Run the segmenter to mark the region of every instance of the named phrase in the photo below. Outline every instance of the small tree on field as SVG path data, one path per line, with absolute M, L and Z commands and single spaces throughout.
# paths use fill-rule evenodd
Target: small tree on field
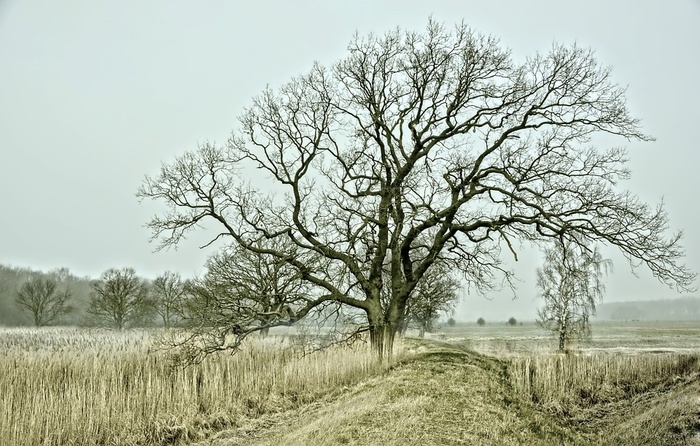
M 47 325 L 54 322 L 63 315 L 71 313 L 75 309 L 67 304 L 71 296 L 71 292 L 67 289 L 59 289 L 58 281 L 50 278 L 32 277 L 22 284 L 17 293 L 16 299 L 16 303 L 20 308 L 29 312 L 32 314 L 34 323 L 36 327 Z
M 590 332 L 590 316 L 595 314 L 596 304 L 602 299 L 604 292 L 603 278 L 612 267 L 611 261 L 603 258 L 598 249 L 590 249 L 579 240 L 575 239 L 562 239 L 545 251 L 544 265 L 537 270 L 537 286 L 545 305 L 539 310 L 537 323 L 542 327 L 555 333 L 558 339 L 558 350 L 564 352 L 568 342 L 574 337 L 587 336 Z
M 436 263 L 423 277 L 408 301 L 408 319 L 416 324 L 419 329 L 419 337 L 424 337 L 425 332 L 434 332 L 436 324 L 441 314 L 453 312 L 459 298 L 458 291 L 460 286 L 459 281 L 452 277 L 445 264 Z
M 516 318 L 512 317 L 510 317 L 507 322 L 507 325 L 512 326 L 513 326 L 517 325 L 517 321 Z
M 484 318 L 481 317 L 477 319 L 477 325 L 480 326 L 484 326 L 486 322 Z
M 450 327 L 452 327 L 456 326 L 456 322 L 454 318 L 449 318 L 447 321 L 447 325 Z
M 153 310 L 153 303 L 149 298 L 148 285 L 138 277 L 132 268 L 124 268 L 122 269 L 110 269 L 104 272 L 99 279 L 92 283 L 92 294 L 87 311 L 93 322 L 99 325 L 106 325 L 120 330 L 128 326 L 132 326 L 144 322 L 152 316 Z
M 181 319 L 183 314 L 183 307 L 185 294 L 183 281 L 178 273 L 166 272 L 156 278 L 151 285 L 151 297 L 154 307 L 155 312 L 161 317 L 164 327 L 168 328 L 174 323 Z
M 289 311 L 269 313 L 274 324 L 291 324 L 331 301 L 363 313 L 378 358 L 390 356 L 396 334 L 407 315 L 408 304 L 419 283 L 436 261 L 447 261 L 471 288 L 482 293 L 511 283 L 511 272 L 500 262 L 503 248 L 516 255 L 517 240 L 543 244 L 573 232 L 588 240 L 615 246 L 634 263 L 645 264 L 660 281 L 688 290 L 696 276 L 679 262 L 684 254 L 679 234 L 667 234 L 668 218 L 662 207 L 650 207 L 618 185 L 629 175 L 624 148 L 593 147 L 591 141 L 609 138 L 650 141 L 626 106 L 625 90 L 614 83 L 610 71 L 596 61 L 593 51 L 575 46 L 554 45 L 549 52 L 516 59 L 494 38 L 478 34 L 462 23 L 451 29 L 430 20 L 424 33 L 395 30 L 384 35 L 356 36 L 350 43 L 347 56 L 328 68 L 318 64 L 279 88 L 264 90 L 243 113 L 225 148 L 208 143 L 161 166 L 159 174 L 146 178 L 137 196 L 161 201 L 168 208 L 148 223 L 161 248 L 178 245 L 191 231 L 210 223 L 216 227 L 210 241 L 226 238 L 245 250 L 270 256 L 289 265 L 313 290 L 313 298 Z M 276 239 L 295 244 L 297 253 L 257 245 L 259 241 Z M 308 263 L 324 259 L 322 269 Z M 229 319 L 232 329 L 240 323 Z

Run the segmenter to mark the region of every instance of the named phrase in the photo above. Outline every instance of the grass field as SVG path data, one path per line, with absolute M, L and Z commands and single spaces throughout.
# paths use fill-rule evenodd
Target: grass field
M 592 336 L 590 340 L 574 342 L 570 349 L 583 355 L 597 352 L 633 354 L 644 353 L 700 353 L 700 321 L 666 322 L 612 322 L 606 321 L 592 323 Z M 480 352 L 502 356 L 538 353 L 554 353 L 557 345 L 554 338 L 533 322 L 527 322 L 510 327 L 504 323 L 488 323 L 481 327 L 474 323 L 459 324 L 454 327 L 443 326 L 440 331 L 430 337 L 455 342 L 465 343 L 471 348 Z
M 570 356 L 555 354 L 555 341 L 532 323 L 510 327 L 503 324 L 466 324 L 444 329 L 425 340 L 409 339 L 402 341 L 397 361 L 389 367 L 378 365 L 364 343 L 303 356 L 289 336 L 252 339 L 238 355 L 215 355 L 199 365 L 173 370 L 167 354 L 154 348 L 154 332 L 136 331 L 116 332 L 72 329 L 0 329 L 0 445 L 127 445 L 206 444 L 216 445 L 269 444 L 302 445 L 325 444 L 444 445 L 455 444 L 595 444 L 648 445 L 700 444 L 700 323 L 663 323 L 595 324 L 592 340 L 575 345 Z

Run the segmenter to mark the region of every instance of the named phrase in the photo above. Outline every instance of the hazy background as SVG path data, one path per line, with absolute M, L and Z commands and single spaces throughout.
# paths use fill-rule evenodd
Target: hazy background
M 700 125 L 700 0 L 587 2 L 523 1 L 468 2 L 464 1 L 311 1 L 201 2 L 0 0 L 0 264 L 47 270 L 65 265 L 75 274 L 96 277 L 108 267 L 134 267 L 141 276 L 153 277 L 169 269 L 188 277 L 198 273 L 210 251 L 199 251 L 196 236 L 178 250 L 154 253 L 144 224 L 157 209 L 153 203 L 140 204 L 133 195 L 145 175 L 155 173 L 162 163 L 206 140 L 223 143 L 236 125 L 236 117 L 266 85 L 275 87 L 308 70 L 314 61 L 329 64 L 341 58 L 353 33 L 383 32 L 396 27 L 422 31 L 430 15 L 449 25 L 462 20 L 478 31 L 495 35 L 519 58 L 548 50 L 554 41 L 594 47 L 602 64 L 612 66 L 614 80 L 628 87 L 628 104 L 634 115 L 642 119 L 644 130 L 658 139 L 652 143 L 628 143 L 633 179 L 623 185 L 653 204 L 665 200 L 673 230 L 684 229 L 688 266 L 700 271 L 700 238 L 697 227 L 700 149 L 695 135 Z M 522 282 L 513 301 L 510 291 L 484 297 L 469 295 L 461 302 L 457 318 L 469 319 L 535 318 L 534 275 L 540 260 L 536 253 L 525 251 L 515 267 Z M 677 297 L 676 292 L 659 284 L 643 269 L 635 278 L 622 257 L 610 252 L 617 268 L 608 282 L 607 301 Z

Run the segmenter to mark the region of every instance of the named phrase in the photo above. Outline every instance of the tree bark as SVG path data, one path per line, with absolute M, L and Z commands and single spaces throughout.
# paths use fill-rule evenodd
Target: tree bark
M 390 362 L 393 355 L 393 346 L 398 327 L 394 324 L 390 324 L 381 319 L 378 321 L 370 322 L 370 341 L 373 349 L 376 353 L 380 362 Z
M 396 332 L 396 328 L 388 324 L 382 324 L 378 326 L 375 326 L 374 329 L 370 329 L 370 335 L 373 347 L 377 354 L 380 362 L 390 362 L 393 355 L 393 346 Z
M 559 352 L 564 352 L 565 350 L 566 330 L 564 329 L 560 329 L 559 336 Z

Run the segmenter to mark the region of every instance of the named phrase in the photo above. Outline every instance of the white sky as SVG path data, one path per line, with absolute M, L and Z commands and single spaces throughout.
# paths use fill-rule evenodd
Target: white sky
M 396 27 L 422 31 L 430 15 L 447 25 L 463 20 L 478 31 L 494 35 L 519 58 L 549 49 L 553 41 L 594 47 L 602 64 L 613 66 L 613 77 L 628 88 L 628 103 L 634 115 L 642 118 L 644 130 L 658 139 L 653 143 L 629 143 L 633 179 L 625 186 L 652 204 L 665 200 L 673 229 L 684 229 L 688 265 L 700 271 L 700 236 L 695 228 L 700 213 L 696 194 L 700 187 L 700 152 L 695 134 L 700 124 L 700 1 L 499 1 L 271 1 L 241 2 L 13 0 L 0 0 L 0 263 L 46 270 L 67 265 L 75 274 L 96 276 L 109 267 L 133 266 L 142 276 L 153 277 L 168 269 L 189 276 L 200 272 L 209 251 L 199 251 L 193 238 L 176 251 L 154 253 L 144 224 L 156 210 L 154 203 L 139 203 L 134 195 L 145 174 L 155 173 L 160 164 L 206 140 L 224 143 L 243 107 L 268 84 L 274 87 L 309 69 L 315 60 L 327 65 L 341 58 L 353 33 L 383 32 Z M 533 286 L 538 256 L 526 253 L 516 267 L 523 284 L 514 303 L 507 292 L 485 298 L 471 295 L 461 304 L 458 316 L 506 319 L 511 314 L 525 318 L 534 317 Z M 643 271 L 636 280 L 621 257 L 613 256 L 617 270 L 608 282 L 607 300 L 646 299 L 677 296 Z

